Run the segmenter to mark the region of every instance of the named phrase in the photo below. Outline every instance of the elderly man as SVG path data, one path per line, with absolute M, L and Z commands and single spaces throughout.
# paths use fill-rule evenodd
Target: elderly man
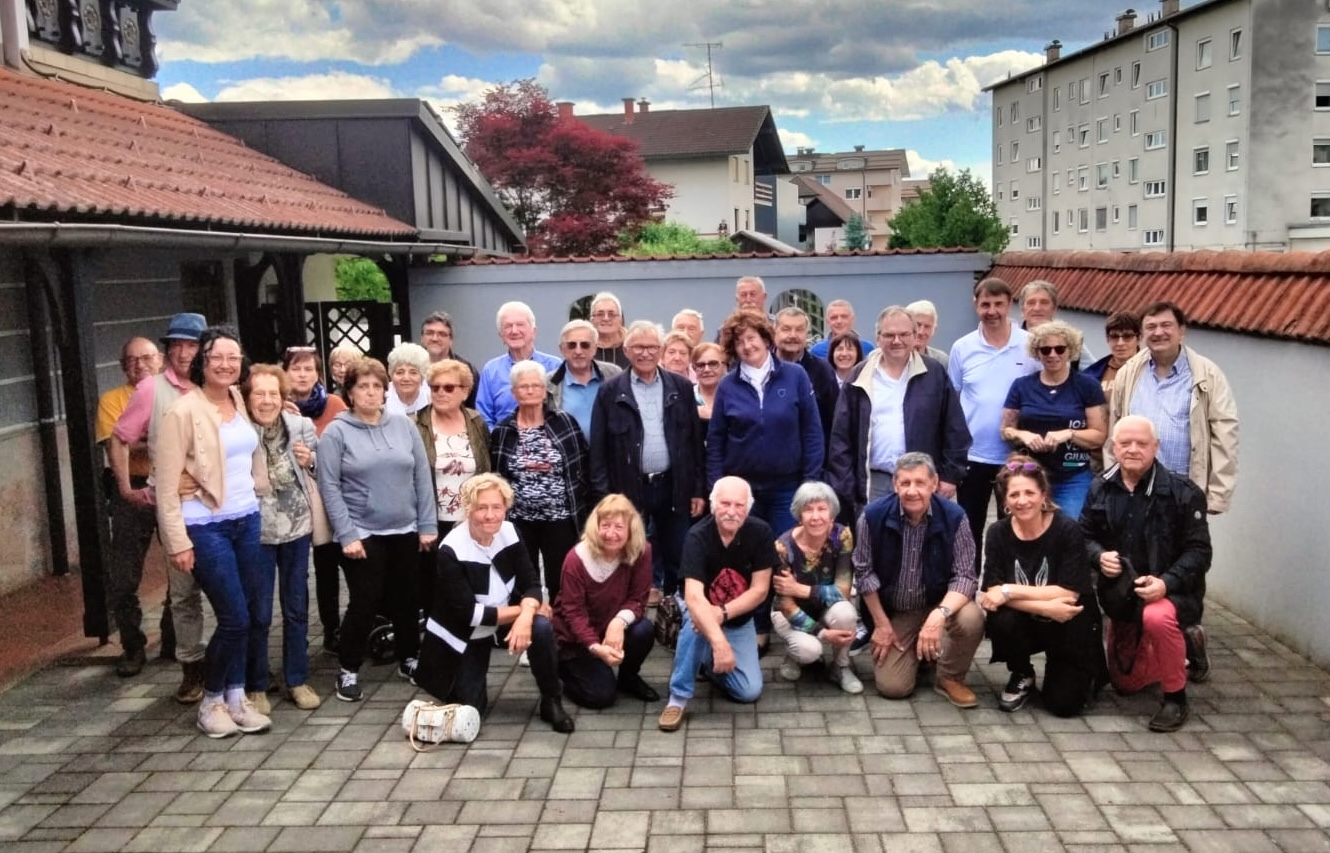
M 766 299 L 767 294 L 764 280 L 757 276 L 741 276 L 736 283 L 736 311 L 748 308 L 767 314 Z
M 166 350 L 165 368 L 161 373 L 140 379 L 110 435 L 107 453 L 121 500 L 155 514 L 155 488 L 150 481 L 134 481 L 131 466 L 131 449 L 146 442 L 150 460 L 155 457 L 158 430 L 166 409 L 194 386 L 189 379 L 189 368 L 198 350 L 198 339 L 208 324 L 202 314 L 184 313 L 172 316 L 162 343 Z M 182 679 L 174 698 L 182 704 L 193 704 L 203 697 L 204 656 L 202 595 L 192 573 L 169 570 L 167 574 L 172 628 L 175 639 L 175 656 L 182 666 Z
M 752 612 L 765 603 L 777 557 L 773 533 L 764 521 L 749 516 L 753 494 L 743 478 L 723 477 L 716 481 L 711 496 L 712 514 L 694 525 L 687 535 L 682 570 L 685 606 L 670 682 L 670 697 L 657 723 L 662 731 L 673 732 L 682 726 L 688 701 L 692 698 L 699 669 L 732 700 L 743 703 L 756 702 L 764 688 Z
M 1009 315 L 1012 303 L 1012 288 L 1001 278 L 991 277 L 978 282 L 974 291 L 974 305 L 980 321 L 979 327 L 956 342 L 950 350 L 947 368 L 950 380 L 958 392 L 972 441 L 968 456 L 968 470 L 955 496 L 969 518 L 973 542 L 981 542 L 998 470 L 1009 454 L 1011 449 L 1001 436 L 1001 421 L 1007 395 L 1013 380 L 1040 369 L 1040 362 L 1027 352 L 1028 333 L 1010 323 Z M 979 557 L 976 552 L 975 569 L 977 574 Z
M 692 518 L 702 514 L 704 506 L 703 432 L 692 387 L 685 378 L 657 367 L 662 338 L 660 327 L 648 321 L 635 321 L 627 331 L 625 348 L 633 362 L 629 371 L 604 381 L 597 393 L 590 430 L 590 471 L 592 492 L 597 499 L 616 492 L 629 498 L 647 523 L 653 561 L 652 604 L 657 603 L 663 593 L 673 594 L 678 586 L 678 574 L 685 538 Z
M 787 307 L 776 314 L 774 331 L 777 357 L 786 362 L 798 364 L 803 367 L 811 382 L 823 429 L 824 441 L 829 440 L 836 403 L 840 393 L 840 385 L 835 370 L 827 360 L 817 358 L 808 350 L 809 317 L 804 311 L 796 307 Z
M 694 309 L 686 308 L 676 314 L 672 320 L 672 331 L 678 331 L 687 336 L 691 345 L 695 347 L 702 342 L 704 334 L 704 321 L 702 313 Z
M 1057 288 L 1053 283 L 1042 280 L 1035 280 L 1026 284 L 1021 290 L 1017 301 L 1021 307 L 1022 319 L 1021 329 L 1032 330 L 1039 325 L 1054 319 L 1060 303 Z M 1072 370 L 1079 370 L 1082 360 L 1088 363 L 1094 361 L 1094 357 L 1084 345 L 1080 357 L 1072 362 Z
M 609 292 L 601 292 L 594 296 L 590 305 L 590 319 L 596 329 L 598 336 L 598 343 L 595 355 L 596 360 L 615 364 L 621 369 L 628 369 L 630 360 L 623 348 L 625 330 L 621 303 L 615 295 Z
M 556 370 L 561 364 L 559 357 L 535 350 L 536 324 L 534 313 L 528 305 L 518 300 L 502 304 L 496 314 L 496 323 L 499 336 L 507 348 L 507 352 L 488 361 L 482 369 L 477 382 L 476 407 L 491 429 L 515 411 L 517 406 L 511 390 L 511 369 L 519 361 L 532 360 L 541 364 L 547 373 Z
M 590 440 L 592 413 L 597 394 L 604 382 L 623 372 L 621 368 L 613 363 L 594 360 L 593 356 L 597 345 L 597 330 L 592 323 L 581 319 L 569 321 L 561 330 L 559 349 L 564 358 L 563 363 L 546 379 L 549 395 L 554 408 L 565 411 L 577 421 L 585 437 Z
M 1212 555 L 1204 493 L 1192 481 L 1169 470 L 1158 455 L 1161 441 L 1153 423 L 1145 417 L 1129 415 L 1115 423 L 1110 442 L 1117 462 L 1093 483 L 1080 518 L 1091 566 L 1103 576 L 1099 583 L 1099 597 L 1111 622 L 1108 645 L 1110 679 L 1118 690 L 1129 693 L 1160 683 L 1164 694 L 1161 707 L 1148 724 L 1151 731 L 1172 732 L 1182 728 L 1190 714 L 1186 693 L 1188 652 L 1184 632 L 1201 621 L 1206 577 Z
M 976 545 L 959 505 L 938 496 L 938 476 L 932 458 L 926 453 L 905 453 L 895 462 L 894 493 L 869 504 L 858 521 L 853 557 L 856 585 L 874 621 L 871 639 L 876 688 L 882 696 L 892 699 L 907 698 L 915 689 L 919 661 L 937 661 L 936 691 L 958 708 L 974 708 L 979 702 L 964 680 L 984 631 L 984 617 L 974 599 L 978 586 L 975 564 Z
M 906 452 L 924 452 L 937 461 L 940 476 L 939 495 L 953 500 L 966 472 L 966 460 L 971 438 L 957 394 L 940 363 L 923 357 L 913 348 L 918 330 L 909 310 L 892 305 L 881 312 L 877 322 L 877 348 L 851 374 L 838 401 L 827 462 L 828 482 L 857 514 L 866 504 L 894 492 L 895 460 Z
M 843 299 L 834 299 L 826 304 L 825 317 L 828 329 L 823 339 L 812 346 L 811 351 L 814 356 L 825 360 L 828 354 L 828 350 L 831 339 L 838 335 L 854 331 L 856 316 L 851 303 Z M 862 357 L 866 357 L 872 348 L 871 344 L 861 336 L 860 345 L 862 352 Z
M 454 340 L 453 324 L 451 316 L 445 312 L 440 310 L 432 312 L 422 321 L 421 327 L 420 344 L 428 351 L 430 363 L 435 363 L 445 359 L 452 359 L 466 364 L 473 377 L 478 375 L 475 366 L 453 350 Z M 469 393 L 463 405 L 474 409 L 477 384 L 473 382 Z
M 156 525 L 155 511 L 151 504 L 130 502 L 121 495 L 109 462 L 109 444 L 116 422 L 127 407 L 132 394 L 138 383 L 161 370 L 161 357 L 158 347 L 148 338 L 137 337 L 127 340 L 122 348 L 120 363 L 126 382 L 100 396 L 96 425 L 96 440 L 108 452 L 108 462 L 103 474 L 109 505 L 111 541 L 107 564 L 106 590 L 107 608 L 119 633 L 122 653 L 116 664 L 117 676 L 128 677 L 138 675 L 146 663 L 146 638 L 141 628 L 142 614 L 137 593 L 143 571 L 143 565 Z M 129 447 L 128 470 L 132 490 L 146 488 L 151 470 L 146 443 L 141 442 Z M 168 599 L 161 621 L 163 652 L 174 654 Z
M 936 330 L 938 315 L 935 305 L 930 300 L 918 300 L 906 305 L 905 309 L 915 321 L 917 331 L 914 349 L 918 353 L 932 358 L 940 362 L 945 368 L 948 363 L 948 353 L 944 350 L 931 346 L 930 343 Z

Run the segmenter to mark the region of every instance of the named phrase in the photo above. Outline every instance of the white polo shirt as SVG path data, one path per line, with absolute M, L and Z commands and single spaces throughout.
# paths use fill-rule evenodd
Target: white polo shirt
M 1006 346 L 996 347 L 985 342 L 981 328 L 962 337 L 950 349 L 947 374 L 958 393 L 972 441 L 968 457 L 970 461 L 991 464 L 1002 464 L 1012 449 L 1001 437 L 1000 425 L 1004 404 L 1011 385 L 1016 379 L 1040 369 L 1040 362 L 1027 352 L 1028 333 L 1013 324 Z

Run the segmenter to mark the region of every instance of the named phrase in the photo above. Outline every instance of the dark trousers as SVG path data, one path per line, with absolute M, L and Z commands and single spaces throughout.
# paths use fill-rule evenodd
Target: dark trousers
M 494 641 L 490 636 L 469 642 L 460 657 L 451 686 L 438 697 L 442 702 L 471 705 L 484 714 L 488 706 L 487 678 L 491 655 L 495 648 Z M 542 616 L 534 616 L 532 626 L 532 640 L 527 652 L 530 668 L 542 698 L 559 698 L 563 693 L 558 673 L 557 654 L 552 622 Z M 434 663 L 427 658 L 422 661 L 421 667 L 430 668 Z M 432 649 L 440 648 L 442 644 L 431 641 Z
M 624 657 L 618 669 L 618 677 L 612 667 L 583 647 L 576 647 L 576 656 L 560 659 L 558 669 L 566 696 L 577 705 L 591 709 L 603 709 L 613 705 L 617 697 L 617 678 L 637 675 L 654 642 L 654 626 L 648 619 L 636 619 L 626 630 L 624 637 Z
M 335 541 L 314 546 L 312 550 L 315 575 L 315 594 L 320 623 L 322 624 L 325 645 L 329 644 L 338 633 L 341 623 L 340 596 L 340 569 L 343 559 L 341 545 Z
M 1002 467 L 998 464 L 992 464 L 969 461 L 966 475 L 958 486 L 956 500 L 966 513 L 975 544 L 975 565 L 976 573 L 982 576 L 982 567 L 983 539 L 989 504 L 994 497 L 995 479 Z
M 117 630 L 123 651 L 132 654 L 142 652 L 146 644 L 146 637 L 142 629 L 142 611 L 137 592 L 142 580 L 144 562 L 157 526 L 155 508 L 135 505 L 121 497 L 116 487 L 109 492 L 110 528 L 111 536 L 107 567 L 106 586 L 107 608 Z M 161 622 L 163 645 L 174 644 L 174 634 L 169 605 L 163 611 Z M 131 478 L 131 484 L 136 489 L 146 487 L 146 478 Z
M 413 532 L 380 536 L 369 536 L 362 540 L 366 556 L 361 560 L 345 559 L 343 568 L 347 579 L 349 602 L 340 632 L 338 649 L 341 668 L 357 672 L 366 655 L 368 640 L 378 614 L 382 612 L 393 622 L 396 658 L 401 661 L 418 656 L 420 644 L 419 630 L 419 600 L 417 586 L 419 571 L 419 536 Z
M 432 609 L 434 601 L 435 578 L 437 570 L 437 555 L 440 542 L 456 525 L 463 522 L 445 521 L 437 521 L 438 537 L 428 550 L 420 552 L 420 569 L 418 581 L 419 601 L 423 603 L 423 609 L 427 612 Z
M 543 564 L 544 584 L 547 590 L 547 603 L 554 604 L 561 586 L 561 574 L 563 562 L 567 554 L 578 541 L 580 533 L 574 518 L 553 521 L 532 521 L 513 519 L 513 524 L 526 548 L 534 566 Z
M 644 478 L 642 493 L 644 502 L 638 509 L 646 526 L 648 539 L 652 547 L 653 575 L 653 587 L 661 589 L 667 594 L 673 594 L 679 587 L 678 573 L 684 542 L 692 521 L 687 509 L 678 513 L 673 507 L 674 483 L 672 474 L 668 471 L 653 480 Z
M 1088 703 L 1094 689 L 1107 682 L 1107 667 L 1104 656 L 1102 636 L 1102 620 L 1097 608 L 1089 607 L 1065 623 L 1044 619 L 1005 606 L 987 615 L 986 631 L 992 645 L 992 662 L 1005 662 L 1010 673 L 1034 674 L 1031 656 L 1042 651 L 1046 657 L 1044 681 L 1040 692 L 1046 709 L 1057 717 L 1077 716 Z

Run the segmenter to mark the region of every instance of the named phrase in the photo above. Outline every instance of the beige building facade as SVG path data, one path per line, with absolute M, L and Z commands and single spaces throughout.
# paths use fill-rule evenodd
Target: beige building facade
M 809 148 L 798 148 L 795 156 L 789 159 L 790 171 L 796 175 L 809 176 L 832 192 L 852 210 L 863 218 L 868 228 L 872 249 L 885 249 L 890 235 L 889 222 L 902 207 L 902 189 L 910 175 L 905 151 L 901 149 L 864 150 L 864 146 L 855 146 L 855 150 L 847 152 L 821 153 Z

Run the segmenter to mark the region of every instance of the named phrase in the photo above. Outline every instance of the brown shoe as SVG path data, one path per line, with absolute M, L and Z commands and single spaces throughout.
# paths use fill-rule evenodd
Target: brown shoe
M 203 659 L 192 662 L 182 663 L 182 680 L 174 695 L 175 700 L 181 704 L 187 705 L 196 703 L 202 699 L 204 691 L 204 675 L 205 663 Z
M 934 688 L 935 692 L 946 697 L 955 707 L 967 709 L 976 707 L 978 703 L 976 694 L 962 681 L 941 677 L 937 677 Z
M 674 732 L 681 728 L 685 715 L 685 708 L 676 706 L 667 706 L 663 711 L 658 722 L 658 726 L 661 731 L 670 732 Z

